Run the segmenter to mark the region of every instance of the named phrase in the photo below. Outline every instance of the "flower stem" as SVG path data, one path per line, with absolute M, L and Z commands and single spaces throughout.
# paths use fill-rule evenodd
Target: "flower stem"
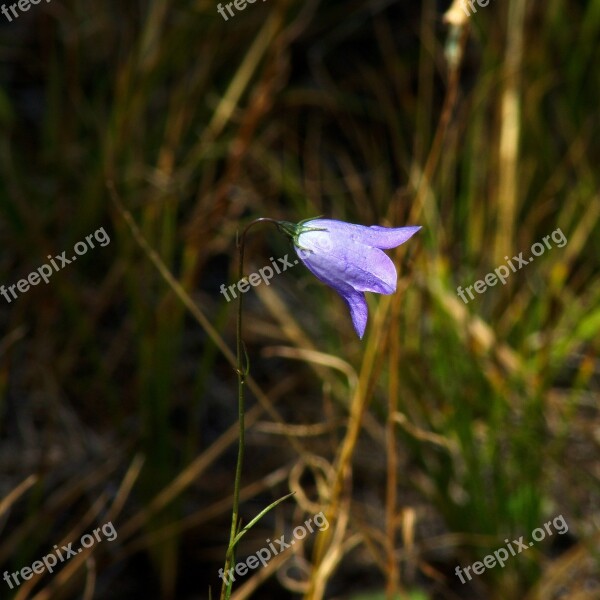
M 238 411 L 239 437 L 238 452 L 235 476 L 230 538 L 224 566 L 223 582 L 220 596 L 220 600 L 229 600 L 233 581 L 229 579 L 228 572 L 234 561 L 234 541 L 238 532 L 239 524 L 239 501 L 242 469 L 244 457 L 245 443 L 245 381 L 249 371 L 246 349 L 242 339 L 242 318 L 243 294 L 239 293 L 238 298 L 237 323 L 236 328 L 236 372 L 238 380 Z M 243 266 L 246 234 L 253 225 L 263 222 L 271 222 L 280 227 L 279 222 L 273 219 L 262 217 L 251 222 L 243 231 L 237 242 L 239 253 L 239 280 L 243 279 Z

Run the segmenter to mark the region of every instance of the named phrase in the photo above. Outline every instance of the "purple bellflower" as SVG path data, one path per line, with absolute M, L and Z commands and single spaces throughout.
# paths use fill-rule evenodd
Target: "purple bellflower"
M 377 226 L 363 226 L 335 220 L 317 218 L 295 224 L 287 222 L 279 222 L 279 228 L 292 238 L 297 255 L 303 263 L 316 277 L 339 293 L 349 307 L 354 328 L 360 339 L 363 337 L 368 317 L 368 309 L 364 292 L 372 292 L 389 295 L 396 291 L 397 281 L 397 273 L 393 261 L 381 250 L 394 248 L 404 243 L 422 227 L 418 226 L 392 228 Z

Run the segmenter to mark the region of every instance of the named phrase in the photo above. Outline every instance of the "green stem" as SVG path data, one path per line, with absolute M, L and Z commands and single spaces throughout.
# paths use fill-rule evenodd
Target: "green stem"
M 245 380 L 248 373 L 248 365 L 243 363 L 243 355 L 246 356 L 245 349 L 242 339 L 242 316 L 243 294 L 239 293 L 238 298 L 238 305 L 236 335 L 236 352 L 237 356 L 236 371 L 238 379 L 238 406 L 239 440 L 234 489 L 231 529 L 228 549 L 224 567 L 223 581 L 220 598 L 222 600 L 229 600 L 233 581 L 229 579 L 227 574 L 234 560 L 234 542 L 238 531 L 239 511 L 239 500 L 245 444 Z M 239 280 L 243 279 L 243 268 L 245 244 L 245 237 L 250 228 L 260 222 L 271 222 L 280 228 L 279 221 L 264 217 L 252 221 L 243 231 L 237 242 L 239 253 Z

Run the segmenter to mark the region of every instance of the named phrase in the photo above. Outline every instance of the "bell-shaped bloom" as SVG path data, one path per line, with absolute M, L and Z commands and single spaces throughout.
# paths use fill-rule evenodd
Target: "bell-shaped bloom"
M 377 226 L 363 226 L 330 219 L 315 219 L 295 225 L 281 223 L 283 229 L 292 236 L 298 257 L 316 277 L 339 293 L 349 307 L 354 328 L 361 340 L 364 334 L 368 317 L 368 309 L 364 292 L 373 292 L 383 294 L 391 294 L 396 291 L 397 281 L 397 273 L 393 261 L 381 250 L 394 248 L 404 243 L 419 230 L 420 226 L 393 228 Z

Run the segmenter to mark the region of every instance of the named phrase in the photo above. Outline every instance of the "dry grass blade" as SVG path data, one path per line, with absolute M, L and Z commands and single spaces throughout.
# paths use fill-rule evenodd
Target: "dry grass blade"
M 24 480 L 0 501 L 0 517 L 3 517 L 6 512 L 10 510 L 11 506 L 28 490 L 38 481 L 38 476 L 32 474 Z
M 116 519 L 123 509 L 130 494 L 141 472 L 144 462 L 144 457 L 138 454 L 134 458 L 121 484 L 114 500 L 107 514 L 108 520 Z
M 521 133 L 521 74 L 522 66 L 526 0 L 511 0 L 508 4 L 508 17 L 507 38 L 504 65 L 504 87 L 501 105 L 501 127 L 498 152 L 499 156 L 498 173 L 499 180 L 497 188 L 498 197 L 496 204 L 499 210 L 495 252 L 495 261 L 500 264 L 503 257 L 510 252 L 514 244 L 514 226 L 519 206 L 519 172 L 518 168 L 519 152 L 519 141 Z
M 368 392 L 370 388 L 376 359 L 380 350 L 380 341 L 384 338 L 384 325 L 390 302 L 390 296 L 385 296 L 381 300 L 375 313 L 373 326 L 368 338 L 358 383 L 350 404 L 350 414 L 346 432 L 334 467 L 335 475 L 330 494 L 330 500 L 326 510 L 327 519 L 331 526 L 319 535 L 316 542 L 311 578 L 306 596 L 308 600 L 321 600 L 327 582 L 335 567 L 344 555 L 343 542 L 349 511 L 349 498 L 344 499 L 344 486 L 350 484 L 352 469 L 352 458 L 359 436 L 368 400 Z
M 398 412 L 393 414 L 393 421 L 400 425 L 410 434 L 417 439 L 435 444 L 445 448 L 452 452 L 458 452 L 458 446 L 450 440 L 438 434 L 421 429 L 410 422 L 404 414 Z
M 315 350 L 280 346 L 275 347 L 266 347 L 263 351 L 263 355 L 266 357 L 278 356 L 295 360 L 300 360 L 335 369 L 345 374 L 348 380 L 350 390 L 354 390 L 358 382 L 358 377 L 354 368 L 346 361 L 338 357 Z

